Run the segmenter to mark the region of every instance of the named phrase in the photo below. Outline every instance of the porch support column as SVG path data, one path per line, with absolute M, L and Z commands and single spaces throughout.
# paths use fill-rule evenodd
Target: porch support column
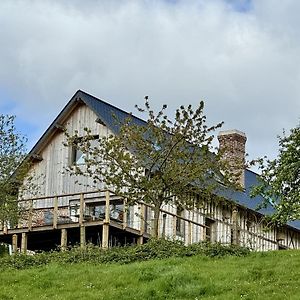
M 104 249 L 108 249 L 109 245 L 109 235 L 110 217 L 110 192 L 107 190 L 105 193 L 106 202 L 105 205 L 105 219 L 103 223 L 102 242 L 102 248 Z
M 14 234 L 12 237 L 12 253 L 15 253 L 13 254 L 17 253 L 17 248 L 18 238 L 17 234 Z
M 61 229 L 61 251 L 65 251 L 67 248 L 67 229 Z
M 86 227 L 83 225 L 81 225 L 80 228 L 80 246 L 81 248 L 85 248 L 86 244 Z
M 27 252 L 27 237 L 28 239 L 27 233 L 23 232 L 21 238 L 21 252 L 22 254 L 26 254 Z

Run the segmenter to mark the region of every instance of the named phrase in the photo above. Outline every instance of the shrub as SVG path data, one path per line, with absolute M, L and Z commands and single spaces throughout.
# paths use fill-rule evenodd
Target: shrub
M 232 245 L 223 245 L 219 243 L 212 244 L 207 242 L 205 242 L 184 246 L 182 242 L 159 239 L 152 239 L 145 243 L 147 244 L 123 247 L 116 247 L 106 250 L 94 245 L 87 245 L 84 250 L 77 246 L 64 251 L 41 252 L 31 256 L 30 255 L 18 254 L 11 256 L 0 258 L 0 263 L 2 268 L 7 268 L 22 269 L 37 266 L 41 266 L 46 265 L 52 262 L 56 263 L 69 264 L 79 263 L 83 262 L 96 264 L 105 263 L 117 263 L 124 264 L 152 259 L 163 259 L 171 257 L 180 257 L 198 255 L 210 257 L 221 257 L 230 255 L 237 256 L 245 256 L 249 254 L 249 249 Z
M 8 246 L 4 244 L 0 244 L 0 257 L 2 257 L 6 255 L 8 255 Z

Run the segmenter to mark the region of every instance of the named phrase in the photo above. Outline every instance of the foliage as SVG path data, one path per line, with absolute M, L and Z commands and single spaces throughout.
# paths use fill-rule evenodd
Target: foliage
M 19 299 L 26 300 L 44 299 L 61 300 L 86 299 L 109 300 L 120 299 L 124 300 L 143 299 L 155 300 L 170 299 L 192 300 L 201 299 L 230 300 L 235 299 L 278 300 L 285 299 L 298 300 L 300 295 L 299 284 L 300 254 L 298 250 L 289 250 L 285 251 L 272 251 L 261 253 L 252 253 L 245 257 L 228 256 L 221 259 L 209 258 L 204 256 L 176 257 L 143 261 L 126 265 L 112 264 L 92 264 L 85 263 L 69 264 L 51 263 L 46 266 L 29 268 L 24 270 L 2 269 L 0 275 L 0 299 L 7 300 Z
M 25 150 L 26 138 L 16 131 L 15 122 L 15 116 L 0 115 L 0 220 L 2 223 L 7 222 L 16 222 L 18 215 L 18 209 L 14 200 L 16 200 L 18 192 L 18 187 L 27 170 L 24 163 L 22 167 L 20 167 L 21 162 L 24 160 L 25 154 Z M 18 172 L 15 172 L 18 167 Z
M 0 244 L 0 257 L 2 257 L 6 255 L 8 255 L 8 245 L 4 244 Z
M 83 138 L 76 132 L 73 136 L 67 133 L 69 143 L 84 153 L 85 166 L 79 165 L 71 166 L 72 174 L 90 176 L 96 185 L 103 182 L 121 196 L 125 197 L 130 205 L 139 201 L 143 201 L 154 206 L 154 223 L 153 234 L 157 237 L 158 227 L 159 211 L 162 205 L 170 202 L 187 209 L 211 200 L 214 196 L 220 179 L 225 184 L 236 182 L 230 178 L 230 172 L 226 162 L 222 158 L 222 153 L 213 154 L 212 140 L 214 131 L 222 126 L 222 122 L 209 128 L 206 124 L 206 117 L 204 113 L 204 102 L 200 102 L 199 106 L 194 111 L 191 105 L 187 107 L 181 106 L 176 111 L 174 121 L 166 115 L 166 104 L 157 114 L 151 109 L 146 96 L 145 108 L 137 107 L 140 112 L 147 114 L 147 122 L 143 125 L 136 125 L 130 117 L 123 122 L 116 120 L 120 129 L 117 135 L 95 137 L 89 128 L 85 128 L 86 134 Z
M 70 248 L 68 251 L 61 251 L 43 252 L 31 255 L 18 254 L 0 259 L 1 268 L 7 268 L 22 269 L 30 267 L 46 265 L 53 262 L 66 264 L 81 263 L 83 262 L 95 264 L 104 263 L 119 263 L 124 264 L 152 259 L 163 259 L 171 257 L 179 257 L 199 255 L 203 255 L 209 257 L 221 257 L 230 255 L 237 256 L 245 256 L 249 254 L 249 249 L 242 247 L 231 245 L 223 245 L 218 243 L 212 244 L 207 242 L 195 244 L 188 246 L 184 246 L 180 241 L 172 241 L 160 239 L 153 239 L 145 244 L 125 247 L 113 247 L 108 250 L 104 250 L 101 248 L 93 245 L 89 245 L 84 249 L 77 247 Z
M 263 206 L 272 205 L 276 211 L 271 220 L 272 221 L 277 224 L 284 224 L 288 221 L 294 220 L 300 218 L 300 138 L 300 124 L 298 126 L 290 130 L 289 136 L 284 133 L 283 137 L 279 137 L 279 153 L 277 158 L 273 160 L 263 159 L 258 160 L 259 166 L 261 170 L 261 181 L 259 185 L 253 188 L 252 192 L 252 196 L 261 195 L 264 199 Z

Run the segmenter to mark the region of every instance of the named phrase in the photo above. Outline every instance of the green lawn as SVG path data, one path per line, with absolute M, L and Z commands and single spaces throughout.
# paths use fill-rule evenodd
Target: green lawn
M 227 257 L 216 259 L 200 256 L 181 258 L 172 258 L 161 260 L 153 260 L 125 265 L 111 264 L 92 264 L 84 263 L 68 265 L 60 265 L 53 263 L 46 266 L 38 267 L 22 270 L 2 270 L 0 277 L 0 300 L 13 299 L 23 300 L 28 299 L 121 299 L 238 299 L 300 299 L 300 252 L 294 251 L 280 251 L 282 252 L 254 253 L 246 257 Z

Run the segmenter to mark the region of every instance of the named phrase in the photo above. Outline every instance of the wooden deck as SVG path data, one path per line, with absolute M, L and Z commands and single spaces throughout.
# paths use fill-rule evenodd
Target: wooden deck
M 87 243 L 97 244 L 104 248 L 116 245 L 123 245 L 136 243 L 141 244 L 151 236 L 151 226 L 149 226 L 149 220 L 151 223 L 151 217 L 146 216 L 146 210 L 152 210 L 151 206 L 144 203 L 137 203 L 138 212 L 130 211 L 125 200 L 108 190 L 77 193 L 18 200 L 18 204 L 22 211 L 20 220 L 16 226 L 11 226 L 5 223 L 0 225 L 0 242 L 11 244 L 13 252 L 21 252 L 25 253 L 29 250 L 48 250 L 58 248 L 65 249 L 69 246 L 77 244 L 84 248 Z M 193 230 L 196 226 L 203 230 L 206 226 L 176 215 L 161 209 L 160 232 L 164 236 L 166 232 L 166 219 L 170 220 L 168 232 L 173 232 L 175 238 L 178 222 L 179 220 L 187 225 L 187 236 L 185 233 L 182 240 L 187 243 L 192 243 Z M 39 202 L 45 203 L 47 199 L 48 205 L 40 206 Z M 203 240 L 204 231 L 199 238 Z

